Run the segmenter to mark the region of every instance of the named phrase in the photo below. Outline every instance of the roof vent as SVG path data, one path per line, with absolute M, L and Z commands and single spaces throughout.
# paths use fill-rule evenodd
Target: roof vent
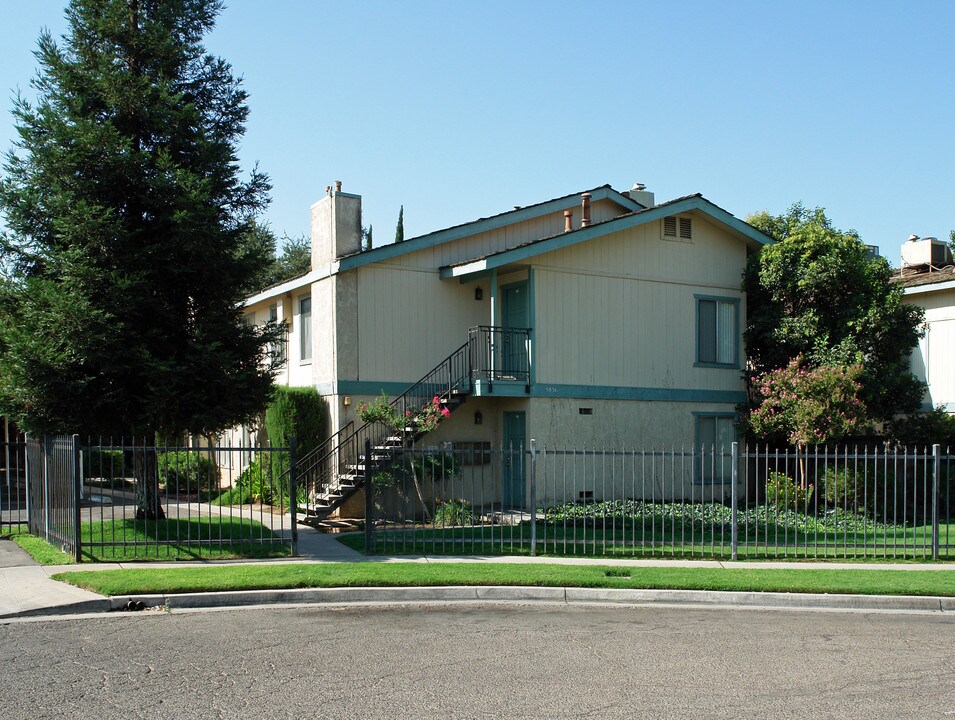
M 633 200 L 645 208 L 651 207 L 655 204 L 654 193 L 646 190 L 646 185 L 637 181 L 633 186 L 631 190 L 626 194 Z

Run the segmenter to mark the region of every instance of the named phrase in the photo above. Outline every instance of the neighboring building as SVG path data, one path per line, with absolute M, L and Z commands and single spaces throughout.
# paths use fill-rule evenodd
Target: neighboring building
M 747 258 L 770 239 L 698 194 L 659 204 L 641 185 L 624 194 L 604 186 L 360 252 L 361 197 L 336 187 L 312 207 L 312 270 L 308 274 L 262 292 L 246 300 L 247 313 L 259 324 L 272 320 L 288 325 L 288 340 L 277 382 L 293 385 L 313 385 L 327 398 L 332 432 L 354 420 L 357 405 L 384 392 L 394 399 L 450 356 L 448 371 L 468 376 L 454 391 L 467 401 L 423 442 L 478 447 L 520 445 L 532 439 L 545 447 L 677 448 L 732 442 L 737 403 L 745 401 L 743 331 L 746 300 L 739 286 Z M 505 478 L 506 493 L 520 506 L 526 494 L 520 478 Z M 703 484 L 713 480 L 693 473 L 688 482 Z M 673 495 L 690 493 L 677 482 Z
M 904 302 L 922 306 L 925 310 L 924 336 L 912 354 L 912 372 L 928 385 L 923 401 L 923 410 L 940 406 L 950 413 L 955 413 L 955 373 L 952 368 L 955 355 L 955 276 L 951 252 L 945 243 L 933 238 L 920 239 L 913 235 L 902 247 L 903 266 L 896 280 L 904 286 Z

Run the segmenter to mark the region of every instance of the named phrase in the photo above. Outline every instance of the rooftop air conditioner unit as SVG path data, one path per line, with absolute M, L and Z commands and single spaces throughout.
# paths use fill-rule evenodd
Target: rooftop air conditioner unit
M 927 266 L 931 268 L 939 268 L 953 264 L 952 251 L 946 243 L 933 237 L 916 240 L 911 240 L 903 244 L 901 250 L 902 268 L 911 267 Z

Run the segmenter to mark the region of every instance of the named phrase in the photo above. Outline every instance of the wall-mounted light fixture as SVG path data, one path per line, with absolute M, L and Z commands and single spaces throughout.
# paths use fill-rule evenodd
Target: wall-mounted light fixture
M 483 299 L 483 289 L 479 286 L 475 288 L 474 294 L 475 300 L 480 301 Z
M 474 413 L 474 424 L 477 425 L 481 425 L 483 421 L 483 416 L 480 410 L 479 410 Z
M 343 396 L 343 405 L 348 408 L 351 404 L 351 396 Z

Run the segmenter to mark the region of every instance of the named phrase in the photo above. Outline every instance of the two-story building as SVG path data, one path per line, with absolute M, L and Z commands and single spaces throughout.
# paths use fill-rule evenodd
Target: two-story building
M 361 426 L 355 408 L 383 393 L 396 398 L 437 367 L 415 396 L 424 399 L 447 385 L 464 403 L 428 437 L 428 442 L 482 447 L 517 447 L 532 439 L 546 447 L 676 448 L 729 443 L 734 439 L 737 403 L 745 401 L 743 329 L 746 300 L 739 286 L 747 257 L 770 239 L 698 194 L 658 204 L 641 184 L 624 193 L 604 185 L 362 252 L 360 248 L 361 196 L 344 192 L 338 182 L 311 209 L 312 269 L 309 273 L 247 299 L 247 313 L 257 324 L 271 320 L 287 323 L 288 339 L 278 383 L 315 386 L 328 402 L 331 431 Z M 519 478 L 506 484 L 506 493 L 519 502 L 525 491 Z

